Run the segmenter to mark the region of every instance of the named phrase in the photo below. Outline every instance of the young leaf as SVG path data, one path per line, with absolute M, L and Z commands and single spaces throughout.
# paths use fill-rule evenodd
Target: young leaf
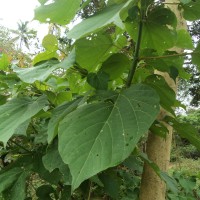
M 44 48 L 48 51 L 54 51 L 58 50 L 58 42 L 57 38 L 53 35 L 51 34 L 46 35 L 43 39 L 42 44 Z
M 74 27 L 73 29 L 68 32 L 67 36 L 70 38 L 78 39 L 89 34 L 90 33 L 94 33 L 106 26 L 111 24 L 113 23 L 121 28 L 123 28 L 124 27 L 122 21 L 120 17 L 120 13 L 123 9 L 129 5 L 132 0 L 128 0 L 128 2 L 121 4 L 114 5 L 106 8 L 102 11 L 99 13 L 83 21 Z
M 74 17 L 77 11 L 79 10 L 80 6 L 81 0 L 57 0 L 47 5 L 44 5 L 44 4 L 40 6 L 35 9 L 35 15 L 34 19 L 39 21 L 42 22 L 56 23 L 62 25 L 68 24 Z M 67 8 L 67 12 L 66 10 Z
M 46 97 L 47 96 L 41 96 L 36 100 L 26 97 L 13 99 L 0 107 L 0 122 L 1 120 L 0 127 L 0 141 L 1 141 L 5 144 L 6 144 L 9 138 L 14 134 L 16 129 L 23 123 L 29 119 L 36 114 L 48 104 Z
M 8 56 L 5 54 L 1 54 L 0 57 L 0 70 L 6 70 L 10 63 Z
M 159 98 L 153 89 L 141 84 L 133 86 L 117 95 L 117 99 L 114 104 L 110 102 L 100 103 L 95 103 L 83 106 L 70 113 L 63 119 L 58 128 L 59 144 L 59 151 L 62 158 L 65 163 L 68 164 L 72 175 L 72 190 L 76 189 L 83 181 L 101 171 L 118 164 L 128 157 L 143 134 L 146 133 L 159 112 Z

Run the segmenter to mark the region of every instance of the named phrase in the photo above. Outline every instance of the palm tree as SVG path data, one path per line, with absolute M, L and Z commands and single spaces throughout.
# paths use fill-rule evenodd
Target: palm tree
M 24 44 L 28 50 L 29 48 L 30 40 L 36 38 L 36 33 L 37 33 L 36 31 L 31 29 L 29 31 L 28 24 L 29 22 L 28 21 L 24 22 L 21 21 L 17 23 L 18 27 L 18 29 L 16 30 L 12 30 L 12 34 L 13 32 L 16 36 L 17 35 L 12 41 L 19 41 L 19 49 L 23 48 L 22 47 L 22 44 Z

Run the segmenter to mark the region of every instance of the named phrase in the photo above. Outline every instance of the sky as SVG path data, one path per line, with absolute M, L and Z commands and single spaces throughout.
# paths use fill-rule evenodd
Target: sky
M 34 8 L 35 8 L 39 5 L 38 0 L 0 0 L 0 25 L 2 25 L 8 28 L 15 29 L 17 29 L 17 22 L 22 21 L 31 21 L 31 24 L 30 22 L 29 27 L 37 30 L 38 32 L 38 36 L 40 39 L 44 37 L 47 33 L 48 29 L 47 30 L 47 25 L 39 25 L 39 22 L 35 20 L 33 21 L 32 21 L 34 17 Z

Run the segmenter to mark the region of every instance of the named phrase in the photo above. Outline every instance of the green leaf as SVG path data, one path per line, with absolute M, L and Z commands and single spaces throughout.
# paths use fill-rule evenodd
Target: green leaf
M 163 179 L 166 183 L 168 187 L 173 193 L 177 194 L 177 191 L 178 189 L 176 180 L 172 177 L 171 177 L 165 172 L 161 172 L 159 173 L 162 180 Z
M 172 66 L 170 68 L 169 75 L 174 81 L 176 83 L 177 78 L 179 74 L 179 72 L 177 68 Z
M 36 193 L 36 194 L 38 198 L 38 200 L 49 200 L 53 198 L 50 197 L 50 193 L 51 194 L 55 192 L 54 188 L 50 185 L 43 185 L 39 187 L 38 186 Z
M 192 55 L 192 63 L 198 66 L 199 71 L 200 69 L 200 43 L 199 43 L 194 51 Z
M 104 27 L 114 23 L 116 25 L 121 28 L 125 27 L 124 26 L 120 17 L 120 12 L 126 7 L 130 4 L 131 0 L 128 0 L 128 2 L 121 4 L 114 5 L 106 8 L 102 11 L 83 21 L 77 25 L 71 30 L 68 32 L 67 36 L 70 38 L 78 39 L 91 33 L 94 33 L 98 31 Z
M 13 71 L 17 73 L 18 77 L 24 82 L 29 83 L 34 83 L 36 81 L 42 81 L 46 80 L 49 75 L 56 69 L 58 68 L 58 61 L 56 60 L 50 60 L 48 61 L 47 61 L 34 67 L 26 68 L 20 68 L 16 66 L 13 66 Z
M 21 173 L 21 174 L 16 181 L 9 190 L 10 195 L 10 199 L 15 200 L 24 200 L 26 196 L 26 180 L 28 173 L 26 172 L 25 172 Z
M 44 48 L 48 51 L 54 51 L 58 50 L 58 41 L 56 37 L 57 36 L 51 35 L 53 34 L 50 34 L 46 35 L 43 39 L 42 44 Z
M 35 100 L 27 97 L 17 98 L 13 99 L 0 107 L 0 122 L 1 120 L 0 129 L 0 141 L 1 141 L 5 144 L 6 144 L 9 138 L 14 134 L 16 129 L 23 123 L 27 120 L 29 119 L 36 114 L 48 104 L 46 97 L 47 96 L 42 96 Z
M 184 190 L 184 192 L 188 195 L 192 193 L 193 195 L 193 192 L 196 186 L 196 178 L 191 176 L 192 177 L 186 177 L 188 178 L 181 176 L 183 175 L 179 175 L 178 178 L 178 180 L 181 186 Z
M 42 44 L 43 46 L 46 50 L 47 51 L 37 54 L 33 60 L 33 65 L 42 61 L 48 60 L 54 58 L 58 59 L 59 56 L 58 55 L 56 51 L 58 50 L 58 42 L 57 38 L 53 35 L 51 34 L 46 35 L 43 39 Z
M 80 98 L 70 102 L 64 103 L 62 105 L 58 106 L 53 110 L 51 118 L 48 125 L 48 143 L 51 143 L 56 136 L 58 132 L 58 125 L 61 120 L 68 114 L 77 108 L 82 99 L 83 98 Z
M 143 153 L 140 153 L 140 157 L 150 166 L 161 179 L 165 181 L 168 187 L 173 193 L 177 194 L 178 192 L 178 187 L 177 183 L 174 178 L 169 176 L 166 172 L 161 171 L 157 165 L 153 162 L 150 160 L 149 159 L 147 155 Z
M 160 105 L 166 110 L 173 114 L 174 114 L 174 111 L 172 107 L 173 107 L 176 100 L 176 95 L 174 91 L 169 86 L 163 77 L 159 75 L 152 75 L 146 78 L 145 83 L 155 89 L 158 94 L 160 98 Z
M 148 12 L 148 19 L 147 19 L 150 23 L 152 20 L 152 22 L 162 25 L 170 25 L 175 28 L 177 24 L 177 21 L 176 16 L 169 8 L 165 8 L 162 6 L 158 6 L 153 9 L 149 14 Z
M 83 68 L 87 69 L 90 73 L 90 71 L 95 71 L 96 67 L 100 64 L 105 60 L 106 60 L 113 45 L 113 42 L 110 36 L 101 34 L 97 34 L 96 36 L 91 36 L 91 38 L 84 38 L 77 40 L 75 44 L 76 58 L 77 63 Z
M 35 65 L 40 62 L 43 61 L 47 61 L 47 60 L 55 58 L 58 59 L 58 55 L 57 52 L 51 51 L 46 51 L 41 53 L 40 53 L 35 56 L 33 60 L 32 64 Z
M 75 51 L 72 51 L 67 58 L 66 58 L 61 62 L 60 63 L 56 60 L 50 60 L 41 64 L 39 64 L 33 67 L 27 68 L 20 68 L 16 66 L 13 66 L 13 71 L 17 73 L 17 74 L 21 80 L 27 83 L 33 83 L 36 81 L 42 81 L 46 80 L 49 75 L 55 70 L 58 68 L 68 69 L 69 68 L 74 64 L 75 60 Z
M 87 82 L 93 87 L 97 90 L 106 90 L 108 87 L 109 75 L 106 73 L 102 71 L 99 71 L 97 74 L 93 73 L 89 73 L 87 77 Z
M 177 30 L 177 40 L 175 46 L 186 49 L 192 49 L 194 48 L 191 36 L 190 36 L 189 32 L 183 29 L 179 30 Z
M 1 179 L 0 186 L 0 192 L 4 191 L 5 190 L 11 186 L 17 179 L 19 176 L 23 171 L 21 168 L 12 168 L 8 170 L 2 170 L 0 173 L 0 181 Z
M 54 142 L 47 150 L 46 154 L 44 155 L 42 159 L 44 166 L 49 172 L 53 172 L 53 170 L 58 169 L 62 174 L 64 178 L 65 185 L 68 184 L 70 185 L 71 181 L 71 175 L 68 167 L 63 161 L 60 156 L 59 152 L 58 151 L 58 147 L 57 142 Z
M 10 63 L 8 56 L 5 54 L 0 54 L 0 70 L 6 70 L 8 67 Z
M 156 119 L 150 128 L 150 131 L 154 134 L 155 134 L 163 138 L 167 138 L 166 137 L 169 131 L 166 127 L 167 126 L 165 126 L 161 123 L 158 121 Z
M 176 42 L 177 36 L 175 31 L 168 28 L 167 26 L 161 25 L 156 21 L 157 22 L 152 21 L 148 21 L 143 24 L 142 38 L 141 41 L 141 48 L 144 49 L 148 48 L 151 49 L 155 49 L 159 54 L 170 48 L 174 46 L 175 42 Z M 137 41 L 138 33 L 138 23 L 134 22 L 135 23 L 127 21 L 125 24 L 127 32 L 128 32 L 134 41 Z
M 135 72 L 132 82 L 133 83 L 140 83 L 144 82 L 147 77 L 151 75 L 152 75 L 153 72 L 151 72 L 152 70 L 147 69 L 149 68 L 138 67 Z
M 131 63 L 128 57 L 123 54 L 117 53 L 118 54 L 114 54 L 107 59 L 102 65 L 102 70 L 108 74 L 109 74 L 111 80 L 115 80 L 114 79 L 120 78 L 120 76 L 130 68 Z
M 23 123 L 18 126 L 14 133 L 16 135 L 22 135 L 26 136 L 26 132 L 29 125 L 31 121 L 31 119 L 26 120 L 24 123 Z
M 43 163 L 42 158 L 43 154 L 42 156 L 38 151 L 37 154 L 38 155 L 34 155 L 33 160 L 33 171 L 37 173 L 38 173 L 39 177 L 46 181 L 50 183 L 50 184 L 57 185 L 61 179 L 62 177 L 62 175 L 58 169 L 53 170 L 51 173 L 45 168 Z
M 115 103 L 109 102 L 95 103 L 83 106 L 68 114 L 62 121 L 59 126 L 58 132 L 59 138 L 59 151 L 62 158 L 65 163 L 68 164 L 72 175 L 72 190 L 76 189 L 83 181 L 101 171 L 118 164 L 128 157 L 138 142 L 142 135 L 146 133 L 159 112 L 159 99 L 155 91 L 147 86 L 140 84 L 131 87 L 116 96 L 117 99 Z
M 48 0 L 38 0 L 40 4 L 44 5 Z
M 59 105 L 62 104 L 62 103 L 67 101 L 67 102 L 72 100 L 72 93 L 69 91 L 64 91 L 57 93 L 49 91 L 46 91 L 45 94 L 47 95 L 50 102 L 55 105 Z
M 154 50 L 150 49 L 146 49 L 141 52 L 141 57 L 144 57 L 145 63 L 153 68 L 163 72 L 167 72 L 173 79 L 176 75 L 177 77 L 177 70 L 178 72 L 179 77 L 180 77 L 187 80 L 190 78 L 190 74 L 187 73 L 182 66 L 183 66 L 184 62 L 184 60 L 183 56 L 177 56 L 176 57 L 177 53 L 173 51 L 166 51 L 163 55 L 162 53 L 163 58 L 159 58 L 159 56 Z M 176 68 L 177 69 L 176 72 L 174 71 L 176 70 L 172 68 Z M 171 73 L 176 73 L 174 75 Z
M 111 171 L 106 171 L 108 172 L 105 172 L 99 175 L 99 178 L 102 183 L 103 183 L 104 187 L 104 191 L 110 196 L 114 199 L 117 199 L 119 196 L 120 187 L 121 183 L 121 180 L 117 174 Z
M 41 22 L 45 22 L 54 23 L 62 25 L 68 24 L 74 17 L 77 11 L 79 10 L 80 6 L 81 0 L 75 0 L 77 1 L 71 0 L 57 0 L 47 5 L 42 5 L 36 8 L 35 11 L 35 15 L 34 19 L 37 20 L 39 20 Z
M 191 2 L 193 0 L 180 0 L 181 3 L 186 4 Z
M 190 124 L 186 123 L 181 123 L 179 122 L 175 119 L 171 117 L 167 116 L 164 120 L 171 126 L 176 130 L 177 134 L 178 134 L 183 138 L 185 138 L 190 141 L 190 143 L 194 145 L 199 151 L 200 149 L 200 139 L 197 129 L 195 129 L 195 127 Z
M 166 26 L 162 26 L 158 24 L 151 22 L 153 23 L 148 22 L 150 23 L 145 23 L 143 28 L 143 32 L 141 46 L 143 48 L 151 48 L 157 50 L 157 52 L 163 52 L 168 49 L 174 46 L 176 40 L 176 36 L 175 32 L 171 30 L 167 27 Z
M 191 21 L 197 20 L 200 19 L 200 11 L 199 13 L 200 7 L 200 2 L 198 1 L 190 1 L 189 3 L 182 5 L 183 11 L 183 15 L 186 20 Z
M 7 99 L 7 96 L 1 95 L 0 93 L 0 105 L 5 104 Z

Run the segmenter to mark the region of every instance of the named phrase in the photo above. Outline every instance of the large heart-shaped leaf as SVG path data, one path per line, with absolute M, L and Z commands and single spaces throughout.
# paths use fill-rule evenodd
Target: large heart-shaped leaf
M 48 102 L 46 96 L 42 96 L 35 100 L 26 97 L 20 98 L 16 98 L 1 106 L 0 107 L 0 141 L 4 142 L 4 144 L 7 143 L 8 139 L 14 134 L 16 129 L 23 123 L 29 119 L 36 114 L 48 104 Z
M 124 27 L 122 21 L 120 17 L 120 13 L 122 10 L 124 8 L 128 6 L 132 0 L 129 0 L 128 2 L 121 4 L 119 4 L 106 8 L 101 12 L 83 21 L 77 25 L 70 31 L 68 32 L 67 36 L 70 38 L 78 39 L 90 33 L 92 33 L 96 32 L 102 28 L 113 23 L 119 27 L 123 28 Z
M 35 9 L 35 17 L 34 19 L 38 20 L 41 22 L 45 22 L 56 23 L 62 25 L 68 24 L 74 17 L 77 11 L 79 10 L 80 6 L 81 0 L 57 0 L 52 3 L 45 5 L 42 3 L 43 4 L 39 7 Z
M 61 122 L 58 129 L 59 139 L 59 151 L 62 158 L 65 163 L 68 164 L 72 175 L 72 188 L 73 190 L 79 186 L 81 182 L 103 170 L 118 164 L 128 157 L 135 147 L 142 135 L 146 133 L 158 114 L 159 110 L 159 98 L 156 92 L 149 87 L 142 84 L 137 84 L 117 95 L 115 103 L 109 102 L 94 103 L 81 107 L 67 115 Z
M 153 49 L 157 50 L 157 52 L 161 53 L 170 48 L 173 47 L 177 39 L 177 36 L 175 31 L 168 26 L 176 27 L 177 22 L 175 14 L 169 9 L 158 6 L 160 7 L 156 7 L 149 12 L 146 20 L 143 24 L 142 38 L 141 43 L 141 48 L 145 49 L 146 48 Z M 137 40 L 138 36 L 138 23 L 136 20 L 132 21 L 133 20 L 127 20 L 125 24 L 127 32 L 128 32 L 135 42 Z

